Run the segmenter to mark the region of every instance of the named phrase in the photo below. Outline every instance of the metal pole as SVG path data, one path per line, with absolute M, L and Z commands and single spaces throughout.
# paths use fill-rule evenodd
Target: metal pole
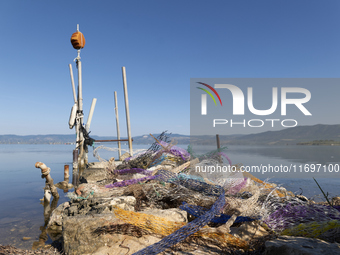
M 129 139 L 121 139 L 117 140 L 119 139 L 116 139 L 112 140 L 95 140 L 95 142 L 116 142 L 125 141 L 129 141 Z M 130 140 L 133 141 L 133 139 Z
M 117 130 L 117 140 L 121 140 L 120 139 L 120 131 L 119 124 L 118 107 L 117 96 L 117 92 L 115 91 L 114 93 L 115 107 L 116 122 Z M 121 145 L 120 141 L 118 141 L 118 146 L 119 160 L 121 160 Z
M 126 71 L 124 65 L 122 68 L 123 82 L 124 90 L 125 102 L 126 114 L 127 128 L 129 143 L 130 156 L 133 156 L 132 144 L 131 135 L 130 121 L 129 110 L 128 95 L 126 79 Z
M 79 137 L 79 162 L 78 160 L 79 166 L 79 170 L 82 171 L 85 164 L 84 163 L 84 154 L 83 139 L 84 139 L 82 130 L 83 120 L 83 107 L 82 88 L 82 67 L 80 59 L 77 59 L 78 75 L 78 105 L 79 123 L 78 127 Z M 81 50 L 78 50 L 78 56 L 80 51 Z
M 72 88 L 73 90 L 74 102 L 77 103 L 77 98 L 75 89 L 74 78 L 73 73 L 72 66 L 73 65 L 69 64 L 70 73 Z

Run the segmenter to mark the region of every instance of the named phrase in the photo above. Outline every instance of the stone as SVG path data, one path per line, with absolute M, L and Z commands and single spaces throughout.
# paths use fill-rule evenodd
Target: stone
M 340 197 L 333 197 L 332 200 L 332 204 L 335 206 L 340 206 Z
M 271 254 L 280 255 L 321 255 L 319 254 L 326 255 L 340 255 L 340 248 L 339 244 L 335 243 L 329 243 L 322 240 L 310 238 L 300 237 L 286 236 L 282 236 L 277 239 L 265 242 L 265 250 L 264 255 L 273 255 Z
M 112 235 L 112 237 L 116 237 L 118 239 L 116 243 L 106 245 L 101 247 L 92 253 L 90 254 L 97 255 L 121 255 L 132 254 L 148 246 L 161 240 L 161 239 L 158 238 L 153 236 L 147 235 L 148 236 L 143 236 L 140 238 L 124 235 L 126 236 L 120 235 Z
M 107 177 L 108 171 L 105 169 L 107 168 L 89 168 L 84 171 L 82 175 L 82 176 L 87 182 L 88 183 L 96 183 L 102 180 L 107 179 Z
M 123 196 L 114 198 L 110 201 L 110 205 L 113 207 L 117 206 L 118 207 L 125 210 L 134 211 L 134 208 L 136 204 L 136 200 L 135 197 L 131 196 Z
M 68 210 L 68 215 L 71 215 L 72 216 L 78 213 L 78 209 L 77 205 L 73 205 L 69 207 Z
M 334 228 L 326 231 L 319 236 L 318 237 L 318 238 L 326 241 L 329 242 L 333 243 L 334 242 L 340 243 L 340 228 Z
M 246 241 L 250 241 L 252 239 L 260 238 L 265 236 L 269 234 L 266 230 L 255 221 L 251 221 L 253 222 L 245 222 L 239 227 L 231 227 L 230 230 L 231 231 L 230 233 L 239 237 Z
M 187 212 L 186 211 L 175 208 L 170 208 L 172 209 L 163 209 L 165 210 L 157 209 L 147 209 L 140 212 L 143 213 L 156 216 L 165 218 L 170 221 L 181 222 L 188 222 L 187 216 Z
M 125 254 L 129 251 L 131 254 L 152 244 L 162 239 L 153 236 L 145 235 L 139 238 L 122 234 L 105 232 L 99 234 L 97 229 L 103 229 L 103 227 L 115 224 L 123 224 L 125 223 L 118 219 L 112 214 L 83 215 L 79 215 L 72 217 L 65 217 L 63 221 L 63 248 L 66 254 L 70 255 L 101 254 Z M 128 247 L 130 248 L 123 248 Z
M 107 167 L 107 163 L 105 162 L 92 162 L 88 164 L 88 167 L 85 172 L 92 168 L 96 168 L 98 169 L 100 168 L 105 169 Z
M 57 228 L 58 226 L 62 226 L 63 214 L 63 210 L 64 212 L 65 206 L 67 206 L 68 205 L 69 208 L 69 201 L 65 203 L 60 205 L 54 210 L 53 211 L 50 217 L 47 227 L 47 229 L 50 228 Z M 67 205 L 65 205 L 66 203 Z

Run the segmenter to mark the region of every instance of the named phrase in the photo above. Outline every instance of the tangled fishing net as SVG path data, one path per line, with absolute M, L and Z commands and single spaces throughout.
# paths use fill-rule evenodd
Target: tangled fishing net
M 134 196 L 136 200 L 134 211 L 129 211 L 116 207 L 112 209 L 116 217 L 124 221 L 123 225 L 113 225 L 97 231 L 108 231 L 128 233 L 139 236 L 146 234 L 161 236 L 162 240 L 135 253 L 139 255 L 144 254 L 157 254 L 183 241 L 192 241 L 196 238 L 212 243 L 220 247 L 228 246 L 245 249 L 249 248 L 249 242 L 230 234 L 231 227 L 236 227 L 251 221 L 255 224 L 266 223 L 269 229 L 281 234 L 314 237 L 319 237 L 333 231 L 339 230 L 340 212 L 336 209 L 329 206 L 311 204 L 298 198 L 279 186 L 261 180 L 248 173 L 241 172 L 239 165 L 232 165 L 231 159 L 227 156 L 225 147 L 202 155 L 195 154 L 190 146 L 186 150 L 177 146 L 175 141 L 170 141 L 168 134 L 163 132 L 147 150 L 141 151 L 123 160 L 122 164 L 117 166 L 108 161 L 108 169 L 114 182 L 104 186 L 112 191 L 123 190 L 122 194 L 126 196 Z M 143 213 L 146 208 L 168 209 L 177 208 L 187 212 L 190 219 L 188 223 L 171 221 L 161 217 Z M 227 167 L 232 167 L 233 171 L 224 171 Z M 100 158 L 97 152 L 99 147 L 95 150 L 98 159 Z
M 340 220 L 340 213 L 332 207 L 325 205 L 312 204 L 298 205 L 294 206 L 290 203 L 285 206 L 275 211 L 268 216 L 264 221 L 270 228 L 276 231 L 281 231 L 285 229 L 293 227 L 302 223 L 307 223 L 315 221 L 319 222 L 322 221 Z

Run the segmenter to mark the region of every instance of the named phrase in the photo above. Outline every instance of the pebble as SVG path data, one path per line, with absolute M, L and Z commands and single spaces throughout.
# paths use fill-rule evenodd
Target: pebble
M 23 237 L 22 240 L 25 241 L 30 240 L 32 238 L 30 237 Z

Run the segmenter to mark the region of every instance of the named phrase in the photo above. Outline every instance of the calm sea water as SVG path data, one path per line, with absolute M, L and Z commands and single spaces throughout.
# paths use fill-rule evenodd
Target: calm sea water
M 25 249 L 30 249 L 41 233 L 41 228 L 44 224 L 43 207 L 39 201 L 43 196 L 43 189 L 45 185 L 45 180 L 41 178 L 41 170 L 34 167 L 38 160 L 51 168 L 51 175 L 55 183 L 63 181 L 63 171 L 65 163 L 70 166 L 70 173 L 72 168 L 72 155 L 73 145 L 1 145 L 0 147 L 0 244 L 6 245 L 10 244 Z M 310 197 L 320 197 L 320 191 L 312 178 L 316 178 L 324 191 L 334 195 L 340 195 L 340 173 L 336 171 L 336 165 L 340 165 L 340 146 L 231 146 L 225 151 L 233 164 L 240 163 L 246 166 L 283 166 L 295 166 L 297 172 L 285 173 L 264 173 L 252 172 L 252 174 L 261 179 L 280 184 L 289 190 Z M 118 156 L 116 151 L 99 150 L 100 157 L 107 159 Z M 313 165 L 320 164 L 319 172 L 308 172 L 303 168 L 306 164 Z M 192 149 L 198 153 L 217 149 L 213 147 L 208 147 Z M 68 200 L 62 190 L 58 190 L 60 195 L 59 204 Z M 92 154 L 94 149 L 90 148 L 89 157 L 89 162 L 98 161 Z M 133 149 L 147 149 L 149 145 L 135 145 Z M 107 147 L 116 148 L 116 144 L 103 144 Z M 328 169 L 323 166 L 333 166 L 333 173 Z M 24 241 L 24 237 L 32 238 Z M 303 171 L 299 172 L 301 164 Z M 186 145 L 180 146 L 187 149 Z M 45 243 L 51 243 L 50 239 Z M 122 147 L 127 149 L 126 145 Z

